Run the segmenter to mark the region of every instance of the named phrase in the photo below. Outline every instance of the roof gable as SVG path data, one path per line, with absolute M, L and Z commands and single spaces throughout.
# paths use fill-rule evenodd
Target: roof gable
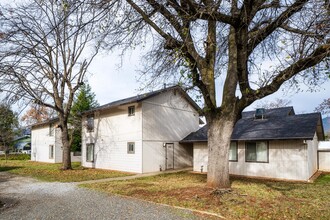
M 179 91 L 188 102 L 198 111 L 200 111 L 200 108 L 190 97 L 181 87 L 177 86 L 174 86 L 170 87 L 154 91 L 146 93 L 123 99 L 112 102 L 109 103 L 90 110 L 83 112 L 83 114 L 88 114 L 97 111 L 105 110 L 123 105 L 140 102 L 148 99 L 163 93 L 165 93 L 169 91 L 175 90 Z

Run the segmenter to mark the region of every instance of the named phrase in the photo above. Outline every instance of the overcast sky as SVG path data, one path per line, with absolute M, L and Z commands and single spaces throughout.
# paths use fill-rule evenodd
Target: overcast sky
M 140 62 L 139 53 L 136 51 L 124 57 L 121 67 L 117 67 L 121 64 L 118 54 L 108 55 L 104 54 L 97 57 L 89 68 L 91 75 L 89 78 L 89 83 L 96 95 L 98 101 L 101 105 L 120 99 L 135 95 L 141 93 L 138 89 L 142 86 L 136 81 L 139 75 L 137 70 L 141 70 L 143 67 Z M 315 108 L 325 99 L 330 98 L 330 81 L 329 81 L 322 85 L 321 85 L 318 92 L 313 92 L 287 93 L 281 90 L 276 93 L 267 97 L 263 100 L 271 101 L 277 98 L 291 100 L 291 104 L 295 109 L 296 113 L 306 113 L 313 112 Z M 255 109 L 259 102 L 255 102 L 246 109 L 251 110 Z M 217 91 L 218 96 L 221 96 L 221 90 L 219 87 Z
M 122 63 L 117 53 L 113 53 L 112 55 L 106 54 L 99 54 L 95 59 L 89 69 L 91 74 L 88 78 L 89 83 L 96 95 L 97 100 L 101 105 L 120 99 L 135 95 L 141 93 L 138 89 L 142 86 L 137 82 L 138 74 L 138 70 L 141 70 L 143 67 L 140 62 L 139 52 L 135 51 L 130 54 L 125 56 Z M 296 113 L 304 113 L 313 112 L 316 106 L 317 106 L 325 99 L 330 98 L 330 80 L 319 87 L 319 91 L 317 92 L 286 93 L 281 90 L 274 94 L 267 97 L 263 100 L 271 101 L 277 98 L 291 100 L 291 104 L 295 109 Z M 0 4 L 18 2 L 22 2 L 22 0 L 1 0 Z M 258 104 L 258 100 L 246 109 L 251 110 L 255 109 Z M 218 97 L 221 97 L 221 89 L 219 87 L 217 93 Z

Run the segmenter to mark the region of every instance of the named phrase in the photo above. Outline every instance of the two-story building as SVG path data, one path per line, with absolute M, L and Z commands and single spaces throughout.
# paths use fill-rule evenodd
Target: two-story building
M 178 142 L 192 132 L 198 130 L 199 126 L 199 106 L 179 87 L 175 86 L 113 102 L 96 108 L 83 113 L 82 146 L 82 165 L 86 167 L 107 169 L 138 173 L 142 173 L 189 167 L 193 165 L 193 148 L 184 144 Z

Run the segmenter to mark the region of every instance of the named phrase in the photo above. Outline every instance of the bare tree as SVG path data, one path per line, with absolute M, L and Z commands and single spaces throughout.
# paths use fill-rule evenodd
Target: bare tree
M 147 65 L 142 80 L 149 79 L 149 84 L 170 81 L 176 81 L 190 87 L 197 87 L 203 96 L 205 105 L 203 111 L 208 123 L 208 175 L 207 180 L 208 186 L 219 188 L 230 188 L 229 173 L 229 152 L 230 138 L 235 124 L 240 117 L 243 110 L 255 101 L 276 92 L 286 82 L 290 82 L 293 86 L 297 82 L 303 81 L 308 84 L 312 84 L 323 78 L 325 65 L 329 61 L 330 45 L 330 36 L 329 5 L 327 1 L 313 0 L 295 0 L 291 1 L 263 0 L 226 1 L 216 0 L 169 0 L 165 1 L 155 0 L 119 0 L 118 5 L 121 9 L 117 17 L 122 28 L 121 32 L 112 31 L 125 47 L 146 42 L 153 42 L 150 52 L 145 55 Z M 223 84 L 216 85 L 216 79 L 220 75 L 224 80 Z M 222 97 L 217 97 L 216 88 L 222 89 Z
M 323 113 L 324 114 L 330 114 L 330 98 L 326 99 L 324 99 L 322 103 L 321 103 L 316 107 L 314 111 Z
M 87 69 L 98 52 L 106 32 L 101 28 L 105 28 L 103 19 L 106 11 L 97 10 L 96 1 L 79 1 L 67 0 L 63 1 L 51 0 L 47 1 L 32 0 L 24 2 L 24 5 L 17 5 L 13 7 L 1 7 L 2 37 L 0 41 L 0 56 L 1 60 L 0 67 L 0 88 L 8 94 L 10 99 L 14 101 L 26 99 L 48 108 L 54 109 L 57 113 L 62 134 L 63 152 L 63 169 L 71 169 L 70 146 L 68 130 L 68 120 L 75 93 L 83 83 L 86 75 Z
M 262 101 L 257 105 L 259 109 L 260 108 L 270 109 L 273 108 L 277 108 L 289 106 L 291 104 L 291 100 L 277 98 L 271 101 Z

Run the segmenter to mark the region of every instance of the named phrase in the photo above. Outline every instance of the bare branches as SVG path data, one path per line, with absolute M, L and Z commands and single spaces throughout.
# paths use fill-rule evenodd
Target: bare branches
M 259 31 L 253 38 L 249 40 L 248 49 L 248 54 L 251 54 L 255 48 L 259 45 L 259 43 L 263 41 L 278 28 L 293 15 L 297 12 L 301 10 L 303 7 L 308 1 L 309 0 L 297 0 L 282 13 L 276 18 L 268 25 L 264 28 L 259 30 Z
M 318 47 L 310 54 L 304 58 L 300 59 L 285 69 L 279 72 L 269 84 L 257 90 L 250 90 L 244 94 L 241 100 L 241 104 L 245 106 L 249 105 L 254 101 L 262 98 L 277 91 L 283 83 L 289 80 L 296 75 L 301 72 L 307 69 L 316 65 L 326 58 L 330 56 L 330 40 L 328 40 L 327 43 Z

